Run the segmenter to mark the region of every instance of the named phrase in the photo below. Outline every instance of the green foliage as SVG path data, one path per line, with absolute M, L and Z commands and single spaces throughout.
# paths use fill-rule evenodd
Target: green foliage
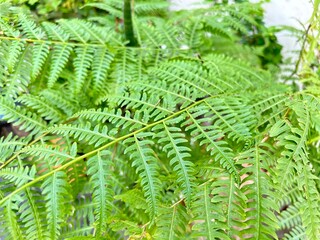
M 47 5 L 40 1 L 12 1 L 18 3 L 29 2 L 25 5 L 12 7 L 10 1 L 1 4 L 0 17 L 0 113 L 6 121 L 27 132 L 27 137 L 8 136 L 0 138 L 0 236 L 6 239 L 245 239 L 320 239 L 319 174 L 320 106 L 318 77 L 309 65 L 316 60 L 314 54 L 308 55 L 302 69 L 303 91 L 298 91 L 278 81 L 276 73 L 263 70 L 279 62 L 269 60 L 269 56 L 254 39 L 268 39 L 264 34 L 269 32 L 252 13 L 262 16 L 260 5 L 247 3 L 215 4 L 206 9 L 174 12 L 167 11 L 168 2 L 136 0 L 131 14 L 132 34 L 138 44 L 129 47 L 123 20 L 122 0 L 97 1 L 86 4 L 69 0 L 82 8 L 75 19 L 69 11 L 63 13 L 64 18 L 52 17 L 45 18 L 41 9 Z M 313 39 L 311 46 L 313 51 L 320 48 Z M 52 1 L 53 6 L 60 6 L 60 1 Z M 258 35 L 251 29 L 260 29 Z M 316 12 L 312 19 L 319 17 Z

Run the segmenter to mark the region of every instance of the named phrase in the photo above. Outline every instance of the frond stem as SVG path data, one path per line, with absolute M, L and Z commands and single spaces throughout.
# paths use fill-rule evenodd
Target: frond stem
M 55 45 L 61 45 L 82 46 L 95 47 L 99 48 L 104 47 L 109 47 L 113 49 L 127 49 L 129 48 L 144 51 L 142 50 L 159 51 L 157 50 L 164 51 L 170 50 L 179 51 L 188 51 L 191 49 L 175 48 L 168 48 L 164 49 L 157 47 L 144 47 L 120 46 L 114 46 L 110 47 L 110 46 L 106 44 L 93 43 L 89 43 L 69 42 L 58 41 L 52 40 L 34 39 L 26 38 L 12 37 L 4 36 L 0 36 L 0 41 L 3 40 L 8 40 L 24 42 L 32 44 L 33 43 L 37 43 Z

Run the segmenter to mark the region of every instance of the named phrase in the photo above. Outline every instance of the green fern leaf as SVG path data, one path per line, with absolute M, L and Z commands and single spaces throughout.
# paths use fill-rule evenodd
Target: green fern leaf
M 295 227 L 296 226 L 301 226 L 302 222 L 301 219 L 301 215 L 298 208 L 296 206 L 292 205 L 280 213 L 280 216 L 278 216 L 280 229 L 291 229 Z
M 114 58 L 114 54 L 112 54 L 106 47 L 104 48 L 97 48 L 94 55 L 92 65 L 92 73 L 93 77 L 92 90 L 93 94 L 101 95 L 105 95 L 109 90 L 108 89 L 109 86 L 106 83 L 106 79 L 108 71 L 110 67 L 110 65 Z
M 225 222 L 227 233 L 231 239 L 237 237 L 241 239 L 246 232 L 245 230 L 246 226 L 245 222 L 246 216 L 245 210 L 246 208 L 246 199 L 245 195 L 241 191 L 240 186 L 236 183 L 232 175 L 230 175 L 223 169 L 218 168 L 214 168 L 212 172 L 210 172 L 210 177 L 214 177 L 214 180 L 211 186 L 212 188 L 211 195 L 212 193 L 212 202 L 217 212 L 227 217 Z
M 290 231 L 289 235 L 287 232 L 285 235 L 283 239 L 286 240 L 302 240 L 306 239 L 305 230 L 302 226 L 298 226 L 294 228 Z
M 62 42 L 63 43 L 67 44 L 67 40 L 69 39 L 69 35 L 65 32 L 63 30 L 60 26 L 52 23 L 47 22 L 43 22 L 42 25 L 47 34 L 49 38 L 53 40 Z
M 302 221 L 303 226 L 305 227 L 306 235 L 310 239 L 316 239 L 320 238 L 320 222 L 319 199 L 319 193 L 316 188 L 316 184 L 315 180 L 319 179 L 311 173 L 309 165 L 301 165 L 302 171 L 300 177 L 302 184 L 303 182 L 304 199 L 301 199 L 302 202 L 300 206 Z
M 71 116 L 75 113 L 79 111 L 79 105 L 75 104 L 77 103 L 72 102 L 72 99 L 68 98 L 69 97 L 65 95 L 63 91 L 61 91 L 50 89 L 46 89 L 40 92 L 41 97 L 45 98 L 47 102 L 51 102 L 51 104 L 62 110 L 66 114 L 70 117 Z
M 208 115 L 215 126 L 216 126 L 226 133 L 228 138 L 234 140 L 238 141 L 243 140 L 250 138 L 251 134 L 250 131 L 249 126 L 255 123 L 255 119 L 253 118 L 249 107 L 248 107 L 236 98 L 235 97 L 231 98 L 227 98 L 221 99 L 216 98 L 210 99 L 205 101 L 205 103 L 208 107 L 210 111 Z
M 65 204 L 69 198 L 68 193 L 67 187 L 68 185 L 66 181 L 66 172 L 56 172 L 51 176 L 46 179 L 43 183 L 41 187 L 43 189 L 41 193 L 45 196 L 44 198 L 46 202 L 47 219 L 48 225 L 47 227 L 50 239 L 58 239 L 60 234 L 61 228 L 62 223 L 65 222 Z
M 123 12 L 118 9 L 121 8 L 121 2 L 113 0 L 110 1 L 101 3 L 97 2 L 98 3 L 87 3 L 85 6 L 98 8 L 99 9 L 106 11 L 110 14 L 115 17 L 122 18 L 123 16 Z
M 134 190 L 130 190 L 120 195 L 115 196 L 114 198 L 118 200 L 120 200 L 131 206 L 133 208 L 137 209 L 141 209 L 146 210 L 146 202 L 143 195 L 142 191 L 141 191 L 138 189 L 132 189 Z
M 211 189 L 208 183 L 204 183 L 198 187 L 196 194 L 194 195 L 193 206 L 192 208 L 194 213 L 194 218 L 195 224 L 192 228 L 193 232 L 193 237 L 195 238 L 204 237 L 209 240 L 220 239 L 230 239 L 222 230 L 226 228 L 225 224 L 223 222 L 225 221 L 225 217 L 217 214 L 211 199 L 210 195 Z
M 33 20 L 27 17 L 28 16 L 23 13 L 20 13 L 19 16 L 19 25 L 21 30 L 28 38 L 33 39 L 35 39 L 34 38 L 39 40 L 43 38 L 44 38 L 45 34 L 42 30 L 43 29 L 39 28 Z
M 96 233 L 97 237 L 105 235 L 107 228 L 107 221 L 109 217 L 113 205 L 112 200 L 112 195 L 110 173 L 111 160 L 107 159 L 111 157 L 111 153 L 105 151 L 103 152 L 98 152 L 96 156 L 89 159 L 88 162 L 88 169 L 87 173 L 91 176 L 90 180 L 93 187 L 93 201 L 96 205 L 95 211 L 96 229 Z
M 29 48 L 25 48 L 18 60 L 15 64 L 15 67 L 13 72 L 11 72 L 6 83 L 5 96 L 8 98 L 14 98 L 21 94 L 22 93 L 27 91 L 27 87 L 31 79 L 30 76 L 31 72 L 30 59 L 30 50 Z
M 87 77 L 88 69 L 90 66 L 93 59 L 93 49 L 89 47 L 85 46 L 86 47 L 78 47 L 75 49 L 76 55 L 76 57 L 73 62 L 75 70 L 74 92 L 74 94 L 78 94 L 82 89 L 86 78 Z
M 30 189 L 26 189 L 22 195 L 20 199 L 26 199 L 26 201 L 19 201 L 19 209 L 20 217 L 26 229 L 25 235 L 27 239 L 34 240 L 44 240 L 51 239 L 47 235 L 45 229 L 46 225 L 45 212 L 41 210 L 45 208 L 42 196 L 36 191 Z
M 187 111 L 187 115 L 189 119 L 182 124 L 185 126 L 187 131 L 191 131 L 191 135 L 197 140 L 200 140 L 200 145 L 206 145 L 206 149 L 214 156 L 216 161 L 220 162 L 221 166 L 228 170 L 230 174 L 234 175 L 238 181 L 238 171 L 233 160 L 234 155 L 229 147 L 228 147 L 226 142 L 222 140 L 223 136 L 221 131 L 211 126 L 206 126 L 205 123 L 210 122 L 211 119 L 207 118 L 198 118 L 199 116 L 207 113 L 207 109 L 201 106 L 191 110 L 192 112 Z
M 77 26 L 78 29 L 81 29 L 81 32 L 85 32 L 84 33 L 89 35 L 92 42 L 94 42 L 105 45 L 106 41 L 107 43 L 108 38 L 104 31 L 101 29 L 100 29 L 93 24 L 87 21 L 82 20 L 78 19 L 73 19 L 72 21 L 71 19 L 71 24 L 73 24 L 73 26 Z
M 9 48 L 7 53 L 8 54 L 7 58 L 6 64 L 7 64 L 9 72 L 13 72 L 16 64 L 19 60 L 19 58 L 25 47 L 23 42 L 19 41 L 11 41 Z M 8 53 L 10 53 L 9 55 Z
M 191 161 L 185 160 L 191 157 L 190 152 L 191 150 L 187 147 L 182 145 L 188 141 L 184 137 L 184 135 L 178 127 L 169 126 L 165 123 L 163 123 L 163 126 L 159 125 L 153 129 L 153 131 L 157 130 L 160 131 L 157 135 L 160 144 L 164 144 L 163 150 L 165 151 L 170 159 L 170 164 L 173 168 L 173 171 L 177 173 L 177 181 L 182 188 L 182 191 L 186 199 L 187 206 L 190 206 L 192 193 L 192 189 L 194 188 L 194 181 L 195 179 L 193 175 L 194 171 L 194 165 Z M 170 122 L 167 123 L 170 124 Z
M 272 173 L 272 169 L 269 168 L 267 160 L 271 158 L 270 154 L 271 150 L 267 144 L 261 146 L 257 145 L 253 148 L 245 152 L 241 153 L 237 160 L 237 164 L 243 164 L 248 165 L 241 170 L 240 174 L 247 177 L 242 179 L 242 182 L 247 184 L 243 186 L 241 190 L 246 196 L 248 200 L 247 202 L 248 206 L 251 210 L 247 212 L 248 219 L 246 222 L 250 229 L 246 229 L 246 233 L 251 234 L 253 238 L 262 239 L 271 237 L 275 238 L 277 237 L 275 231 L 278 227 L 277 220 L 274 213 L 278 211 L 278 207 L 275 202 L 278 198 L 277 188 L 268 175 L 267 172 Z M 264 151 L 263 147 L 270 150 L 270 151 Z
M 3 236 L 7 239 L 18 240 L 22 240 L 24 239 L 22 230 L 17 218 L 16 211 L 19 207 L 14 203 L 12 199 L 9 199 L 4 206 L 3 205 L 0 213 L 1 217 L 1 218 L 0 222 L 2 226 L 0 227 L 6 230 L 4 234 L 6 234 Z M 1 235 L 4 233 L 0 233 Z
M 30 132 L 30 134 L 36 134 L 40 132 L 45 128 L 46 128 L 46 123 L 40 118 L 34 114 L 25 110 L 18 106 L 16 106 L 11 102 L 3 98 L 0 98 L 0 113 L 4 115 L 4 119 L 8 121 L 9 122 L 13 122 L 13 125 L 19 126 L 20 129 L 23 130 Z
M 141 121 L 141 117 L 142 113 L 143 112 L 137 111 L 133 117 L 131 117 L 131 113 L 127 110 L 123 115 L 121 110 L 120 109 L 116 110 L 111 110 L 105 109 L 106 110 L 101 109 L 93 110 L 88 109 L 90 110 L 85 110 L 75 114 L 75 117 L 83 118 L 89 120 L 96 122 L 102 122 L 102 123 L 107 121 L 111 123 L 115 124 L 115 127 L 120 127 L 120 125 L 122 129 L 126 129 L 127 128 L 131 131 L 135 130 L 133 129 L 138 129 L 144 126 L 147 126 L 145 122 Z
M 107 126 L 104 126 L 96 125 L 93 130 L 89 121 L 87 124 L 83 125 L 84 124 L 74 125 L 60 125 L 49 128 L 47 131 L 50 132 L 67 137 L 69 136 L 73 136 L 80 141 L 84 140 L 90 144 L 94 144 L 95 147 L 97 147 L 104 143 L 105 143 L 109 140 L 114 140 L 112 131 L 109 131 Z
M 11 134 L 10 132 L 9 135 L 5 137 L 1 137 L 0 140 L 0 148 L 1 156 L 0 163 L 3 164 L 5 159 L 7 159 L 12 156 L 13 153 L 19 150 L 24 146 L 27 144 L 25 140 L 26 139 L 21 139 L 17 136 L 13 136 L 12 132 Z
M 70 54 L 72 50 L 72 47 L 68 45 L 64 44 L 66 45 L 56 45 L 52 51 L 51 64 L 50 70 L 48 78 L 48 87 L 51 88 L 53 87 L 58 78 L 67 62 Z
M 157 231 L 155 234 L 155 239 L 160 239 L 177 240 L 185 238 L 187 230 L 186 228 L 189 217 L 184 206 L 181 206 L 183 205 L 179 203 L 174 205 L 169 208 L 164 208 L 164 207 L 159 210 L 159 217 L 160 221 L 156 224 L 158 225 Z
M 87 43 L 90 37 L 89 33 L 84 30 L 86 29 L 81 28 L 79 25 L 75 24 L 74 23 L 71 19 L 71 21 L 65 20 L 59 20 L 59 24 L 66 33 L 69 34 L 70 38 L 71 39 L 76 41 L 81 42 L 84 44 Z
M 28 167 L 22 168 L 18 167 L 14 168 L 15 167 L 3 169 L 0 170 L 0 177 L 4 178 L 2 179 L 8 179 L 10 182 L 14 182 L 18 187 L 21 186 L 29 181 L 33 180 L 36 172 L 36 170 L 35 166 L 32 166 L 31 168 L 27 166 Z
M 147 145 L 153 142 L 145 139 L 143 140 L 139 140 L 148 137 L 154 135 L 150 133 L 139 133 L 139 134 L 125 140 L 124 144 L 128 145 L 124 153 L 130 153 L 130 157 L 133 161 L 132 166 L 136 168 L 136 171 L 139 175 L 141 179 L 141 183 L 148 205 L 148 211 L 150 215 L 151 220 L 154 221 L 155 216 L 157 215 L 159 202 L 160 181 L 157 177 L 158 173 L 158 169 L 156 159 L 152 154 L 152 150 Z
M 38 76 L 45 61 L 49 53 L 49 44 L 45 43 L 35 43 L 32 50 L 32 78 L 34 79 Z
M 66 151 L 62 151 L 60 147 L 59 146 L 55 147 L 54 146 L 38 144 L 39 145 L 33 145 L 25 148 L 21 150 L 21 151 L 26 153 L 30 155 L 39 157 L 39 159 L 43 159 L 49 162 L 48 163 L 49 167 L 57 166 L 62 163 L 68 159 L 72 159 L 75 157 L 76 153 L 76 143 L 74 143 L 70 149 L 70 153 Z
M 32 108 L 37 111 L 40 116 L 47 120 L 49 120 L 53 122 L 58 122 L 64 119 L 65 117 L 59 110 L 53 107 L 50 103 L 46 102 L 44 98 L 40 97 L 38 97 L 28 94 L 30 95 L 23 95 L 17 99 L 17 101 L 26 105 L 27 106 Z

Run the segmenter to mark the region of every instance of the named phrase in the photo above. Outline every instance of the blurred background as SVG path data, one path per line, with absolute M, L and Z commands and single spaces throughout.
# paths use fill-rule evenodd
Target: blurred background
M 304 31 L 307 27 L 307 23 L 312 13 L 312 5 L 311 1 L 307 0 L 270 0 L 268 1 L 264 1 L 263 6 L 265 11 L 264 20 L 266 26 L 286 26 L 296 28 Z M 298 51 L 299 51 L 301 42 L 298 41 L 297 37 L 290 32 L 286 31 L 281 31 L 276 34 L 279 43 L 283 46 L 282 50 L 282 54 L 286 57 L 290 57 L 294 60 L 298 58 Z M 196 0 L 171 0 L 171 9 L 176 10 L 196 8 L 206 7 L 210 1 Z M 255 3 L 261 2 L 260 0 L 250 0 Z M 227 1 L 220 1 L 223 2 L 235 2 L 234 1 Z

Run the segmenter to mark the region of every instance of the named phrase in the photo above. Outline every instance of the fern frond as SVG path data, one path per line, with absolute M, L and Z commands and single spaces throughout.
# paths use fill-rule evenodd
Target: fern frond
M 186 211 L 186 208 L 181 204 L 179 203 L 167 208 L 166 207 L 160 208 L 159 212 L 159 217 L 160 221 L 156 224 L 158 225 L 157 231 L 155 234 L 155 239 L 169 239 L 167 240 L 181 239 L 185 237 L 187 229 L 186 230 L 187 223 L 190 217 L 188 215 Z
M 285 234 L 284 238 L 282 239 L 287 240 L 302 240 L 306 239 L 305 229 L 301 226 L 298 226 L 294 228 L 290 231 L 290 233 Z
M 153 131 L 158 130 L 157 138 L 159 138 L 158 144 L 164 144 L 163 149 L 167 154 L 167 155 L 170 160 L 170 164 L 173 168 L 173 170 L 177 175 L 177 181 L 181 187 L 186 201 L 187 206 L 189 207 L 191 202 L 192 191 L 194 187 L 194 164 L 189 160 L 191 155 L 190 154 L 191 149 L 183 145 L 188 141 L 184 139 L 184 135 L 179 127 L 169 126 L 173 123 L 167 122 L 169 123 L 164 123 L 153 128 Z
M 90 66 L 93 59 L 93 49 L 89 47 L 85 46 L 86 47 L 77 47 L 75 50 L 76 56 L 73 63 L 74 64 L 75 72 L 75 79 L 73 83 L 74 89 L 74 94 L 78 94 L 82 89 L 86 78 L 87 77 L 88 69 Z
M 285 188 L 289 186 L 286 186 L 288 182 L 292 182 L 295 175 L 295 171 L 300 172 L 301 170 L 298 166 L 298 162 L 302 161 L 304 164 L 308 164 L 308 157 L 306 154 L 306 145 L 308 133 L 310 122 L 310 118 L 308 110 L 299 102 L 292 102 L 291 108 L 295 110 L 298 116 L 299 128 L 292 125 L 286 121 L 280 120 L 271 128 L 270 133 L 270 137 L 277 137 L 280 146 L 284 146 L 285 150 L 281 154 L 283 155 L 279 160 L 278 169 L 279 167 L 280 181 L 281 187 Z
M 212 202 L 219 213 L 227 217 L 225 222 L 226 226 L 226 232 L 230 238 L 235 238 L 237 237 L 241 239 L 245 233 L 244 229 L 246 228 L 245 220 L 246 214 L 244 209 L 246 209 L 246 196 L 242 193 L 239 185 L 235 181 L 232 175 L 230 175 L 223 169 L 218 168 L 214 168 L 212 172 L 210 172 L 210 176 L 214 177 L 214 181 L 213 181 L 211 186 L 212 190 L 211 192 L 212 196 Z
M 9 72 L 13 72 L 14 71 L 14 67 L 19 60 L 19 56 L 23 51 L 25 47 L 23 43 L 20 41 L 11 41 L 7 49 L 8 52 L 6 52 L 11 54 L 7 54 L 6 64 L 7 64 Z M 6 41 L 3 41 L 3 43 L 6 43 Z M 3 45 L 2 46 L 3 48 Z
M 65 160 L 74 158 L 76 154 L 77 148 L 76 144 L 74 143 L 71 148 L 69 153 L 66 151 L 61 149 L 61 147 L 57 146 L 58 147 L 53 146 L 40 144 L 27 147 L 21 150 L 21 151 L 33 156 L 37 156 L 40 159 L 48 160 L 50 164 L 51 167 L 56 166 L 57 166 L 65 161 Z
M 217 212 L 218 209 L 215 208 L 210 195 L 212 188 L 210 187 L 210 183 L 206 182 L 199 186 L 195 195 L 194 196 L 193 205 L 192 209 L 193 209 L 194 216 L 193 220 L 196 222 L 192 228 L 194 238 L 204 237 L 209 240 L 220 239 L 230 239 L 227 234 L 222 230 L 226 228 L 225 221 L 225 217 Z
M 260 70 L 256 70 L 248 65 L 238 60 L 238 61 L 224 55 L 209 55 L 205 57 L 206 61 L 205 66 L 214 70 L 218 76 L 223 72 L 228 73 L 229 84 L 239 87 L 243 89 L 244 87 L 248 88 L 265 82 L 268 77 L 267 73 Z M 230 76 L 232 75 L 235 76 L 239 76 L 240 71 L 241 73 L 241 77 L 237 77 L 233 80 Z
M 24 104 L 29 107 L 37 111 L 40 116 L 47 120 L 54 122 L 58 122 L 66 118 L 65 117 L 58 109 L 57 109 L 52 106 L 51 103 L 47 102 L 44 98 L 31 95 L 27 95 L 25 94 L 18 98 L 17 101 Z
M 32 78 L 35 79 L 39 74 L 44 63 L 46 59 L 49 54 L 49 44 L 47 43 L 35 43 L 35 44 L 32 49 Z
M 69 34 L 70 38 L 71 39 L 84 44 L 87 43 L 90 37 L 89 33 L 85 31 L 86 30 L 82 28 L 78 25 L 73 25 L 75 24 L 71 21 L 66 20 L 62 19 L 63 20 L 59 20 L 59 24 L 64 31 L 68 34 Z
M 66 218 L 65 204 L 68 200 L 68 192 L 67 187 L 68 185 L 66 181 L 66 176 L 65 172 L 56 172 L 51 176 L 46 179 L 41 186 L 42 190 L 43 188 L 42 193 L 46 202 L 46 206 L 47 218 L 48 226 L 47 227 L 50 239 L 58 239 L 60 234 L 61 228 L 62 223 L 64 223 Z
M 215 98 L 206 100 L 205 103 L 210 111 L 211 112 L 206 115 L 210 116 L 212 123 L 216 126 L 222 130 L 226 134 L 229 139 L 238 141 L 248 139 L 251 135 L 250 130 L 250 126 L 255 123 L 255 119 L 252 117 L 253 115 L 250 108 L 245 105 L 239 98 L 234 97 L 230 98 L 227 97 L 222 100 L 222 99 Z
M 115 219 L 117 220 L 113 220 L 111 224 L 111 229 L 116 232 L 117 231 L 124 231 L 124 235 L 127 236 L 138 237 L 136 236 L 142 237 L 143 233 L 143 229 L 137 224 L 136 223 L 129 220 L 119 220 Z
M 80 141 L 86 140 L 85 141 L 89 143 L 87 144 L 93 145 L 93 143 L 96 148 L 97 147 L 104 143 L 105 143 L 109 140 L 114 140 L 112 131 L 109 131 L 107 126 L 104 126 L 96 125 L 93 130 L 89 121 L 85 125 L 81 124 L 77 125 L 60 125 L 49 128 L 47 131 L 50 132 L 67 137 L 68 136 L 72 136 Z
M 62 228 L 61 238 L 88 236 L 92 235 L 94 228 L 93 224 L 94 222 L 94 209 L 95 205 L 92 201 L 91 197 L 91 193 L 87 193 L 86 187 L 84 187 L 79 195 L 75 198 L 74 203 L 75 211 L 73 215 L 68 219 L 67 224 Z M 85 186 L 90 186 L 90 183 Z M 82 164 L 85 165 L 87 164 Z
M 2 169 L 0 171 L 0 177 L 4 179 L 8 179 L 10 182 L 14 182 L 16 186 L 21 186 L 27 182 L 33 180 L 35 176 L 36 170 L 35 166 L 31 167 L 31 168 L 27 166 L 25 167 L 14 167 Z
M 269 152 L 262 148 L 264 147 L 270 150 L 270 146 L 266 145 L 257 145 L 245 152 L 241 153 L 237 160 L 237 163 L 244 166 L 240 173 L 243 176 L 241 190 L 246 195 L 248 207 L 251 210 L 247 212 L 248 219 L 246 222 L 250 229 L 247 229 L 245 233 L 252 234 L 252 237 L 259 239 L 269 238 L 271 237 L 276 238 L 275 230 L 278 228 L 277 220 L 275 214 L 279 210 L 276 201 L 278 198 L 276 185 L 271 180 L 267 173 L 272 173 L 272 170 L 269 166 L 269 162 L 271 157 Z
M 21 93 L 26 92 L 27 87 L 31 79 L 30 76 L 31 72 L 30 57 L 30 50 L 27 46 L 22 52 L 20 56 L 16 59 L 8 59 L 9 61 L 12 60 L 17 60 L 11 64 L 15 64 L 13 71 L 9 74 L 5 83 L 6 87 L 4 93 L 6 94 L 4 94 L 6 98 L 14 98 L 21 94 Z
M 209 121 L 212 120 L 206 117 L 202 118 L 198 117 L 207 114 L 207 109 L 201 106 L 197 106 L 196 108 L 189 110 L 191 111 L 186 111 L 186 115 L 187 119 L 183 124 L 186 128 L 187 131 L 191 131 L 191 135 L 198 141 L 199 139 L 200 145 L 206 145 L 207 151 L 211 153 L 211 154 L 221 165 L 223 167 L 229 171 L 229 173 L 233 175 L 238 179 L 238 172 L 236 168 L 235 164 L 233 160 L 234 155 L 231 150 L 228 146 L 226 142 L 222 140 L 223 136 L 222 132 L 215 127 L 206 125 L 207 122 L 211 122 Z
M 296 206 L 292 205 L 285 209 L 287 210 L 282 211 L 278 217 L 279 219 L 279 225 L 280 229 L 290 229 L 295 227 L 296 226 L 301 226 L 302 222 L 301 219 L 301 215 L 299 210 Z
M 89 39 L 93 42 L 95 42 L 103 45 L 109 40 L 107 35 L 106 32 L 107 31 L 102 31 L 102 29 L 100 29 L 95 25 L 87 21 L 82 20 L 78 19 L 74 19 L 69 22 L 75 26 L 82 30 L 80 31 L 86 33 L 84 34 L 89 34 L 90 38 Z
M 120 93 L 122 89 L 122 85 L 133 80 L 138 80 L 134 78 L 138 76 L 139 76 L 139 70 L 144 68 L 142 66 L 143 62 L 142 61 L 138 61 L 136 60 L 142 56 L 142 54 L 141 49 L 127 48 L 123 48 L 125 49 L 120 49 L 118 50 L 116 55 L 115 56 L 115 60 L 112 65 L 112 67 L 113 71 L 110 73 L 110 77 L 112 77 L 120 89 L 119 88 Z
M 143 91 L 147 93 L 151 96 L 158 96 L 160 100 L 161 96 L 162 97 L 164 102 L 165 101 L 169 103 L 165 103 L 165 105 L 170 105 L 170 103 L 177 103 L 181 104 L 181 108 L 187 107 L 188 106 L 195 102 L 194 95 L 193 97 L 189 91 L 179 92 L 180 88 L 179 85 L 173 86 L 172 86 L 166 82 L 168 81 L 146 79 L 146 81 L 132 82 L 127 85 L 129 89 L 133 89 L 133 91 L 137 92 L 141 92 Z
M 141 183 L 148 205 L 148 211 L 150 215 L 151 220 L 153 221 L 158 212 L 159 200 L 160 186 L 161 184 L 158 177 L 158 169 L 156 159 L 152 154 L 153 151 L 147 146 L 153 142 L 149 140 L 143 139 L 154 135 L 150 133 L 140 133 L 124 141 L 124 144 L 129 145 L 126 149 L 124 153 L 130 153 L 130 158 L 133 159 L 132 166 L 136 168 L 136 171 L 139 175 L 141 179 Z
M 45 35 L 42 29 L 36 25 L 36 23 L 25 14 L 24 13 L 20 13 L 18 17 L 19 21 L 19 26 L 21 30 L 28 38 L 33 39 L 35 39 L 34 38 L 39 40 L 43 38 Z
M 176 109 L 175 103 L 168 103 L 168 105 L 164 105 L 161 101 L 157 96 L 150 96 L 143 92 L 142 93 L 136 92 L 126 93 L 122 95 L 115 96 L 111 96 L 105 99 L 109 102 L 110 106 L 117 105 L 120 107 L 125 107 L 132 110 L 132 111 L 136 111 L 143 116 L 142 118 L 144 122 L 148 122 L 150 119 L 154 119 L 156 121 L 172 114 L 173 114 Z
M 84 6 L 94 7 L 105 11 L 112 15 L 113 17 L 122 18 L 123 14 L 121 10 L 120 10 L 122 6 L 122 2 L 116 0 L 113 0 L 109 1 L 105 1 L 102 3 L 89 3 Z
M 90 110 L 84 110 L 74 115 L 77 117 L 82 118 L 93 121 L 94 122 L 108 122 L 114 124 L 115 124 L 115 128 L 121 126 L 123 130 L 128 128 L 129 131 L 133 131 L 134 129 L 138 129 L 142 127 L 147 125 L 148 124 L 142 120 L 141 117 L 143 113 L 139 111 L 138 110 L 132 118 L 130 111 L 126 111 L 124 114 L 120 109 L 116 110 L 101 109 L 93 110 L 88 109 Z
M 302 212 L 301 216 L 302 220 L 302 223 L 305 228 L 306 236 L 311 239 L 318 239 L 320 236 L 320 222 L 319 199 L 319 193 L 317 189 L 315 180 L 319 179 L 311 173 L 310 169 L 310 165 L 301 165 L 302 171 L 300 176 L 300 180 L 303 185 L 304 199 L 301 199 L 301 203 L 300 208 Z
M 44 209 L 44 202 L 42 197 L 38 191 L 38 189 L 36 190 L 31 189 L 27 189 L 21 194 L 21 199 L 26 199 L 26 201 L 19 201 L 19 208 L 20 218 L 26 228 L 25 233 L 27 238 L 31 240 L 44 240 L 49 239 L 45 230 L 46 225 L 45 212 L 41 210 Z
M 1 137 L 0 140 L 0 147 L 1 157 L 0 162 L 1 164 L 7 159 L 15 152 L 19 150 L 24 146 L 27 144 L 24 140 L 25 139 L 21 139 L 17 136 L 15 136 L 11 133 L 6 137 Z
M 126 191 L 126 192 L 120 195 L 116 195 L 114 198 L 118 200 L 120 200 L 131 206 L 132 208 L 146 210 L 146 201 L 144 198 L 142 191 L 138 189 L 134 189 L 132 190 Z
M 0 113 L 4 115 L 4 119 L 8 121 L 8 122 L 12 122 L 14 126 L 19 126 L 20 129 L 26 131 L 31 133 L 29 134 L 36 134 L 40 132 L 44 129 L 46 128 L 46 124 L 43 119 L 30 112 L 28 112 L 24 109 L 18 106 L 16 106 L 11 102 L 2 97 L 0 99 Z
M 91 176 L 90 179 L 91 183 L 93 186 L 93 201 L 96 205 L 95 211 L 96 229 L 95 227 L 96 232 L 96 236 L 103 236 L 107 231 L 106 227 L 108 218 L 113 206 L 112 199 L 112 195 L 110 173 L 111 161 L 107 158 L 110 158 L 111 154 L 112 153 L 104 151 L 105 152 L 98 152 L 96 156 L 89 159 L 88 162 L 88 169 L 87 173 Z
M 209 79 L 207 71 L 200 66 L 200 62 L 174 61 L 169 62 L 165 63 L 155 69 L 150 73 L 160 79 L 173 84 L 172 86 L 175 87 L 175 84 L 179 85 L 180 90 L 182 93 L 187 92 L 191 92 L 191 96 L 195 99 L 207 96 L 211 96 L 215 93 L 218 93 L 223 91 L 219 86 Z
M 155 48 L 159 48 L 162 47 L 170 49 L 178 49 L 180 48 L 181 44 L 178 39 L 179 28 L 173 25 L 168 25 L 166 24 L 162 21 L 156 21 L 153 23 L 157 26 L 150 26 L 150 24 L 146 25 L 148 24 L 142 25 L 144 26 L 138 29 L 141 31 L 142 41 L 144 43 Z M 171 50 L 167 52 L 172 54 Z
M 256 101 L 258 96 L 254 96 L 254 100 L 255 102 L 252 106 L 252 108 L 256 114 L 257 115 L 258 123 L 257 127 L 260 127 L 266 125 L 264 124 L 268 124 L 271 126 L 275 124 L 275 122 L 279 120 L 279 116 L 287 111 L 287 109 L 285 105 L 286 101 L 288 101 L 289 97 L 287 94 L 281 93 L 277 93 L 279 94 L 266 95 L 262 95 L 262 99 L 258 101 Z
M 164 13 L 167 12 L 169 6 L 168 2 L 164 1 L 154 1 L 150 2 L 137 2 L 137 3 L 134 8 L 135 14 L 140 15 L 138 16 L 145 15 L 159 15 Z
M 64 93 L 65 92 L 51 89 L 46 89 L 41 92 L 40 91 L 40 95 L 53 105 L 60 109 L 68 115 L 69 117 L 76 113 L 78 110 L 79 112 L 79 105 L 76 103 L 72 101 L 73 100 L 67 97 L 69 96 L 64 95 Z
M 114 58 L 114 54 L 109 51 L 106 47 L 102 48 L 97 48 L 94 55 L 92 65 L 92 73 L 93 77 L 92 90 L 92 94 L 95 95 L 105 95 L 109 90 L 106 85 L 106 80 L 108 71 L 110 67 L 110 65 Z
M 64 31 L 63 30 L 60 26 L 49 22 L 45 22 L 41 24 L 43 27 L 50 39 L 57 41 L 59 41 L 63 43 L 67 44 L 67 40 L 69 39 L 69 34 L 68 34 Z
M 68 45 L 56 45 L 52 51 L 51 64 L 50 70 L 48 78 L 48 86 L 49 88 L 53 87 L 58 78 L 67 62 L 70 54 L 72 50 L 72 47 Z
M 22 229 L 18 221 L 17 217 L 16 212 L 18 208 L 17 204 L 14 203 L 12 199 L 8 200 L 5 205 L 1 206 L 1 210 L 0 214 L 1 218 L 0 222 L 1 224 L 0 231 L 0 235 L 6 238 L 6 239 L 19 240 L 23 240 L 24 238 Z M 4 232 L 5 230 L 4 235 L 3 234 L 3 230 Z
M 8 4 L 0 4 L 0 107 L 1 133 L 7 134 L 12 124 L 30 133 L 28 138 L 12 137 L 0 138 L 0 238 L 9 239 L 154 239 L 278 239 L 284 231 L 289 233 L 283 238 L 320 239 L 319 179 L 320 107 L 316 62 L 296 77 L 304 79 L 305 91 L 297 92 L 295 87 L 278 81 L 278 70 L 264 71 L 270 67 L 265 62 L 275 41 L 269 33 L 274 33 L 263 26 L 261 4 L 237 3 L 215 3 L 207 8 L 167 13 L 168 3 L 164 0 L 137 0 L 132 7 L 132 17 L 129 11 L 123 14 L 123 0 L 106 0 L 81 6 L 79 1 L 71 0 L 62 5 L 62 11 L 50 15 L 51 22 L 44 22 L 45 1 L 29 0 L 8 0 Z M 138 46 L 128 46 L 127 18 L 122 20 L 127 13 L 132 19 L 132 32 L 137 38 Z M 76 4 L 78 19 L 66 19 L 73 16 L 71 4 Z M 300 59 L 315 58 L 311 55 Z M 57 19 L 60 14 L 64 19 Z

